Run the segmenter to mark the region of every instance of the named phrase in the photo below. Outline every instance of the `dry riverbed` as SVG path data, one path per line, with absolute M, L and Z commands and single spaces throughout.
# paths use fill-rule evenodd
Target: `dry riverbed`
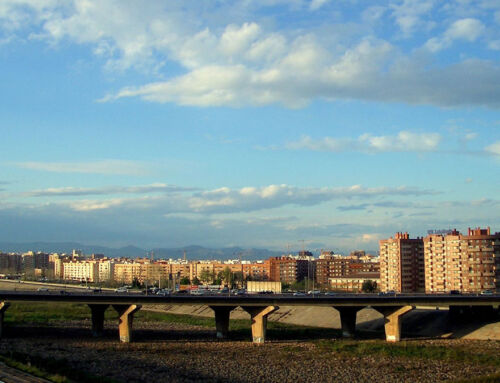
M 246 340 L 215 341 L 213 328 L 183 324 L 159 322 L 134 322 L 135 343 L 122 344 L 117 341 L 116 322 L 107 321 L 104 337 L 97 339 L 90 338 L 90 321 L 67 321 L 43 326 L 26 324 L 21 326 L 8 327 L 4 337 L 0 342 L 0 354 L 5 355 L 31 355 L 31 361 L 45 361 L 46 366 L 63 365 L 73 370 L 119 382 L 152 382 L 157 381 L 180 382 L 397 382 L 430 382 L 451 381 L 500 373 L 500 364 L 496 357 L 500 351 L 500 341 L 433 340 L 412 340 L 396 345 L 389 346 L 380 340 L 347 341 L 330 339 L 295 342 L 290 340 L 274 341 L 261 345 L 255 345 Z

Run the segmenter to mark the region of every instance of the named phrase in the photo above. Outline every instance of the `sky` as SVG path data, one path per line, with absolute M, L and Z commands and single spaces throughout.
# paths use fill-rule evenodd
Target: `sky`
M 500 232 L 500 2 L 496 0 L 394 0 L 390 1 L 332 0 L 149 0 L 0 0 L 0 242 L 76 241 L 89 245 L 157 247 L 178 247 L 196 244 L 211 247 L 243 246 L 280 250 L 305 248 L 347 252 L 354 249 L 377 250 L 379 240 L 405 230 L 413 237 L 425 235 L 431 229 L 487 227 Z

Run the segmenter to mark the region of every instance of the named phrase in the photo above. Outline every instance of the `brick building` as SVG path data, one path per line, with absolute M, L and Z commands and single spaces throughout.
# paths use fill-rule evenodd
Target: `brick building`
M 423 292 L 425 288 L 424 261 L 424 247 L 422 238 L 410 239 L 408 233 L 396 233 L 395 237 L 379 241 L 380 247 L 380 287 L 381 291 L 393 291 L 406 293 L 413 292 Z
M 454 230 L 447 234 L 432 234 L 424 238 L 425 268 L 425 289 L 427 293 L 446 292 L 453 290 L 465 292 L 479 292 L 483 290 L 500 290 L 500 233 L 491 234 L 489 226 L 487 229 L 468 229 L 468 235 L 463 235 Z
M 302 280 L 308 276 L 308 271 L 310 274 L 309 265 L 309 261 L 304 259 L 299 259 L 287 256 L 283 256 L 281 257 L 273 257 L 269 258 L 269 275 L 271 281 L 280 281 L 284 283 L 294 283 Z

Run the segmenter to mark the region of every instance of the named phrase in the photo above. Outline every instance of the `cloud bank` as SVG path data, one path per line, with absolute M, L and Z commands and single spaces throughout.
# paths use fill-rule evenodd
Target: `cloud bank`
M 489 15 L 500 12 L 500 5 L 484 0 L 474 4 L 457 0 L 448 2 L 406 0 L 402 1 L 380 2 L 370 7 L 352 3 L 344 4 L 322 0 L 304 1 L 248 1 L 231 4 L 208 1 L 201 7 L 175 2 L 138 2 L 119 0 L 84 1 L 80 0 L 4 0 L 0 8 L 0 28 L 10 37 L 38 39 L 55 45 L 66 41 L 91 47 L 95 55 L 103 60 L 107 69 L 116 72 L 131 69 L 146 70 L 159 80 L 111 91 L 101 101 L 138 97 L 146 101 L 204 107 L 217 106 L 245 107 L 277 104 L 290 108 L 302 107 L 315 100 L 362 100 L 445 106 L 484 106 L 495 108 L 500 107 L 500 66 L 486 54 L 454 55 L 445 61 L 439 61 L 438 52 L 465 44 L 480 43 L 483 51 L 494 48 L 497 40 L 490 37 L 500 34 L 500 26 L 489 21 Z M 278 7 L 292 19 L 302 16 L 303 28 L 288 28 L 272 27 L 273 17 L 265 13 L 273 7 Z M 330 20 L 319 14 L 323 9 L 342 16 L 336 20 Z M 413 37 L 416 31 L 429 38 L 423 44 Z M 389 27 L 390 33 L 378 27 L 380 21 Z M 412 50 L 408 51 L 401 41 L 411 42 Z M 343 15 L 351 15 L 352 20 L 341 21 Z M 171 63 L 182 70 L 170 70 Z M 333 29 L 328 35 L 321 29 Z

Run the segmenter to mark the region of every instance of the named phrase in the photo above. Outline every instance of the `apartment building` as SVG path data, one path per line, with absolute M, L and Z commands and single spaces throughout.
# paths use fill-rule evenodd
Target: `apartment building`
M 273 257 L 269 258 L 269 273 L 271 281 L 280 281 L 286 283 L 292 283 L 300 281 L 309 275 L 312 279 L 312 275 L 313 275 L 309 269 L 309 261 L 305 259 L 300 259 L 288 256 L 284 256 L 280 257 Z
M 124 284 L 130 284 L 135 280 L 142 284 L 143 283 L 151 284 L 157 281 L 166 280 L 169 278 L 169 266 L 161 263 L 153 263 L 141 261 L 139 262 L 133 262 L 115 263 L 114 268 L 114 281 Z
M 396 233 L 394 237 L 379 241 L 380 249 L 380 287 L 381 291 L 393 291 L 406 293 L 415 292 L 423 292 L 425 289 L 425 283 L 424 248 L 423 239 L 419 238 L 411 239 L 408 233 Z
M 22 258 L 20 254 L 14 254 L 0 253 L 0 273 L 13 274 L 21 272 L 22 268 Z
M 98 265 L 98 269 L 99 281 L 101 282 L 105 282 L 110 281 L 113 279 L 114 275 L 114 266 L 115 264 L 113 260 L 109 259 L 99 259 L 97 263 Z
M 62 262 L 62 279 L 68 280 L 79 281 L 95 282 L 99 282 L 99 269 L 97 261 L 69 261 L 67 262 Z
M 380 277 L 380 262 L 368 262 L 362 261 L 357 257 L 350 256 L 348 257 L 330 255 L 326 255 L 321 258 L 314 261 L 315 265 L 315 279 L 319 286 L 327 287 L 331 284 L 330 281 L 331 278 L 338 278 L 369 273 L 375 275 L 378 280 Z
M 446 234 L 432 234 L 424 238 L 425 270 L 425 289 L 427 293 L 447 292 L 454 290 L 465 292 L 480 292 L 484 290 L 500 290 L 500 233 L 491 234 L 489 227 L 485 229 L 477 228 L 473 229 L 469 228 L 466 236 L 454 230 Z

